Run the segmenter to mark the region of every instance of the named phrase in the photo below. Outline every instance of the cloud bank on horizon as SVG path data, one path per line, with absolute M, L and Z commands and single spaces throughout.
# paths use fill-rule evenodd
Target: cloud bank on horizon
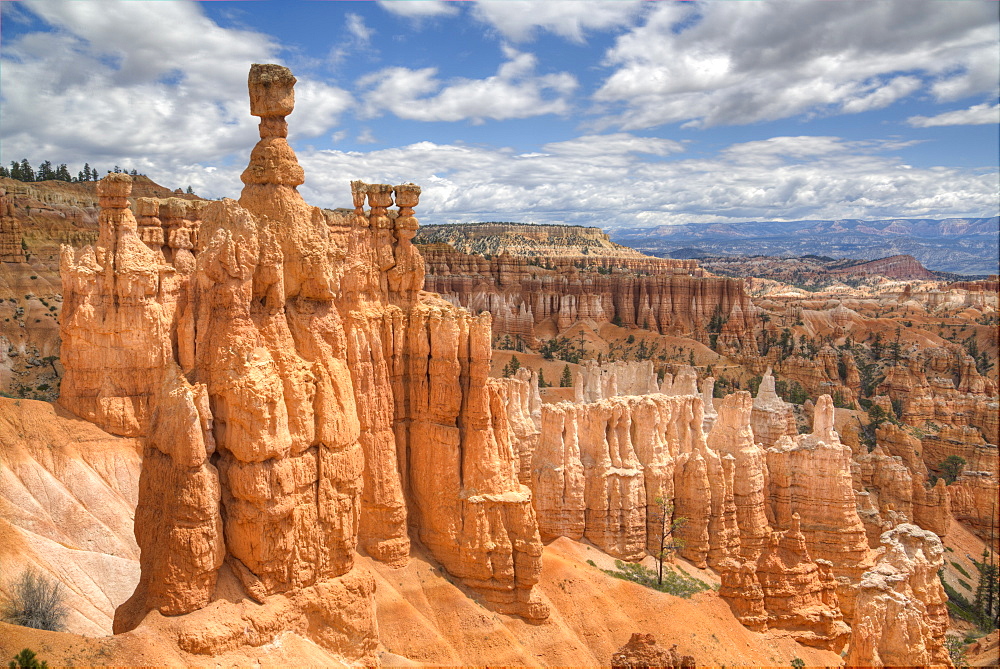
M 0 3 L 0 160 L 67 163 L 74 174 L 88 162 L 104 171 L 115 165 L 137 170 L 172 188 L 190 186 L 205 197 L 238 197 L 241 173 L 258 133 L 247 108 L 246 75 L 253 61 L 289 65 L 299 79 L 290 139 L 306 171 L 305 198 L 323 207 L 349 206 L 349 180 L 392 183 L 411 181 L 424 187 L 418 214 L 425 223 L 503 220 L 621 226 L 726 221 L 909 217 L 993 216 L 997 214 L 1000 34 L 994 0 L 943 3 L 932 0 L 715 2 L 501 1 L 258 2 L 238 3 L 20 0 Z

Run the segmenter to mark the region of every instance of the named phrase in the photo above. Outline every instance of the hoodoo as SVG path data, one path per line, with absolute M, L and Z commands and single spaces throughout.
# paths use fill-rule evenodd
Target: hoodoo
M 743 280 L 703 276 L 696 263 L 623 255 L 585 262 L 562 256 L 545 266 L 503 253 L 487 260 L 440 244 L 414 245 L 421 187 L 343 180 L 354 208 L 333 211 L 308 205 L 297 189 L 307 178 L 287 140 L 296 78 L 280 65 L 253 65 L 249 74 L 250 112 L 261 120 L 239 200 L 133 197 L 133 177 L 114 172 L 97 184 L 99 233 L 91 246 L 62 246 L 61 406 L 143 450 L 134 531 L 140 552 L 138 586 L 113 615 L 116 634 L 159 624 L 183 653 L 215 656 L 296 633 L 347 663 L 379 663 L 381 606 L 411 621 L 434 596 L 410 583 L 391 593 L 391 574 L 440 574 L 468 596 L 548 643 L 573 627 L 550 585 L 557 572 L 562 594 L 607 575 L 567 557 L 577 548 L 603 560 L 643 561 L 662 551 L 670 528 L 670 549 L 720 586 L 696 602 L 756 632 L 782 631 L 766 638 L 833 658 L 850 641 L 849 664 L 945 664 L 946 596 L 935 574 L 944 564 L 941 542 L 956 516 L 982 535 L 993 527 L 986 499 L 995 488 L 996 451 L 979 434 L 995 435 L 997 423 L 981 409 L 996 391 L 971 358 L 944 346 L 926 357 L 900 355 L 882 381 L 857 364 L 848 346 L 826 345 L 806 360 L 789 330 L 781 336 L 782 356 L 759 354 L 757 336 L 767 323 Z M 509 364 L 502 378 L 490 378 L 495 323 L 516 339 L 517 353 L 554 334 L 533 364 L 554 364 L 552 345 L 571 345 L 561 334 L 583 321 L 616 337 L 622 328 L 663 340 L 648 346 L 631 334 L 584 359 L 585 334 L 559 388 L 544 388 L 541 370 Z M 650 661 L 689 666 L 693 658 L 659 648 L 644 630 L 605 648 L 602 660 L 628 667 Z M 863 370 L 877 409 L 900 419 L 846 431 L 833 402 L 857 395 Z M 18 229 L 8 199 L 0 190 L 0 262 L 22 262 Z M 800 434 L 798 409 L 783 400 L 789 379 L 816 398 L 809 431 Z M 924 485 L 931 470 L 950 456 L 972 465 L 950 484 Z M 745 364 L 761 375 L 756 399 L 743 390 L 732 369 Z M 707 364 L 667 343 L 689 335 Z M 830 318 L 846 329 L 859 315 L 842 308 Z M 906 427 L 941 422 L 920 439 Z M 567 658 L 597 657 L 583 642 Z M 877 442 L 863 450 L 859 435 L 867 427 Z M 589 633 L 573 629 L 574 645 Z

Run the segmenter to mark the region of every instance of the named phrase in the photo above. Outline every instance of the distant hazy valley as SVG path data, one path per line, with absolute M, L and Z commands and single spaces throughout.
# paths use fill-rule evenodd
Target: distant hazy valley
M 952 218 L 941 220 L 915 219 L 810 221 L 698 224 L 636 228 L 606 228 L 612 240 L 650 254 L 675 258 L 695 258 L 725 255 L 752 256 L 756 255 L 793 256 L 816 255 L 867 260 L 902 254 L 912 255 L 929 269 L 964 274 L 997 274 L 1000 254 L 1000 237 L 998 217 L 985 218 Z

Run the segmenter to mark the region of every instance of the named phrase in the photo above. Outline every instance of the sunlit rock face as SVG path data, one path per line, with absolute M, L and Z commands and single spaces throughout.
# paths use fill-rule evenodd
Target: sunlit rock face
M 101 231 L 97 244 L 77 252 L 64 246 L 62 266 L 66 303 L 62 316 L 65 406 L 113 433 L 145 438 L 136 525 L 143 574 L 135 594 L 116 612 L 116 631 L 134 628 L 150 610 L 173 616 L 194 611 L 211 602 L 220 569 L 231 570 L 249 596 L 261 602 L 275 595 L 316 603 L 331 626 L 339 613 L 316 594 L 331 587 L 341 593 L 335 600 L 363 612 L 355 624 L 362 639 L 345 657 L 369 660 L 376 641 L 371 578 L 353 569 L 356 548 L 395 566 L 407 562 L 410 526 L 450 572 L 502 611 L 543 619 L 548 611 L 531 593 L 540 571 L 541 549 L 529 490 L 519 483 L 507 410 L 512 389 L 489 379 L 490 321 L 422 292 L 424 264 L 412 240 L 420 187 L 351 183 L 356 212 L 344 216 L 307 205 L 296 190 L 305 177 L 286 139 L 296 80 L 285 67 L 255 64 L 250 74 L 251 113 L 260 117 L 260 139 L 242 176 L 245 186 L 239 202 L 228 199 L 200 206 L 197 218 L 156 233 L 152 207 L 140 202 L 142 227 L 128 206 L 131 178 L 115 173 L 101 182 Z

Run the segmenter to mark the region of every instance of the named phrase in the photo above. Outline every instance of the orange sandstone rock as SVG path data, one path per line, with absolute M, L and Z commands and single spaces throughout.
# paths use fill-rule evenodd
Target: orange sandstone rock
M 903 524 L 883 534 L 881 540 L 884 552 L 872 569 L 864 574 L 857 597 L 856 612 L 846 662 L 848 666 L 923 666 L 934 665 L 953 666 L 943 642 L 948 625 L 947 598 L 937 573 L 944 561 L 944 550 L 938 537 L 933 533 L 909 524 Z

